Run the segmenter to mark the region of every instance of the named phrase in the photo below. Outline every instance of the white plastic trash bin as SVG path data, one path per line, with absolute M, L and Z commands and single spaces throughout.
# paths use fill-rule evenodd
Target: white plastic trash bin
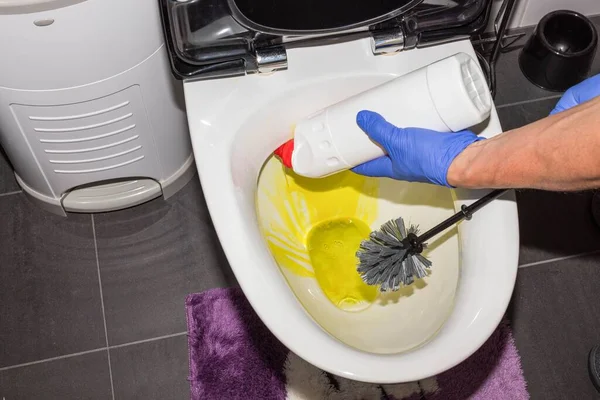
M 181 83 L 172 76 L 162 30 L 159 6 L 156 1 L 144 0 L 0 0 L 0 142 L 15 170 L 16 179 L 23 190 L 45 208 L 62 216 L 69 212 L 101 212 L 126 208 L 160 196 L 168 198 L 186 184 L 195 172 Z

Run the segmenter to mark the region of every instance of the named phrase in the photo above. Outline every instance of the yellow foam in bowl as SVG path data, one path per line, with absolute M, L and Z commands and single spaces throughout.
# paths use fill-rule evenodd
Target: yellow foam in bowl
M 368 238 L 371 229 L 363 222 L 353 218 L 341 218 L 322 222 L 315 226 L 309 233 L 306 241 L 308 250 L 317 281 L 327 298 L 335 305 L 343 309 L 355 308 L 372 303 L 377 298 L 377 287 L 365 285 L 356 270 L 356 252 L 362 240 Z
M 296 275 L 304 277 L 315 278 L 324 294 L 335 306 L 348 311 L 363 309 L 373 302 L 377 296 L 377 288 L 366 285 L 361 279 L 356 270 L 357 264 L 356 252 L 362 240 L 367 238 L 370 232 L 370 227 L 377 216 L 378 181 L 346 171 L 325 178 L 315 179 L 302 177 L 285 168 L 275 159 L 269 159 L 260 176 L 258 195 L 268 202 L 269 213 L 274 214 L 268 227 L 263 227 L 263 233 L 267 240 L 271 252 L 279 265 Z

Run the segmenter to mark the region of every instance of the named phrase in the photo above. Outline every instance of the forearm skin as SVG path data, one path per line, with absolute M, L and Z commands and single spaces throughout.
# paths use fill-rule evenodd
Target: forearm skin
M 449 167 L 447 177 L 448 183 L 455 187 L 476 189 L 487 188 L 529 188 L 553 191 L 577 191 L 596 188 L 600 188 L 600 97 L 520 128 L 505 132 L 490 139 L 475 142 L 458 155 Z

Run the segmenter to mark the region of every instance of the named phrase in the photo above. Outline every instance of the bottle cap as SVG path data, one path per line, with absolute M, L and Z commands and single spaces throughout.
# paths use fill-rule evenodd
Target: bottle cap
M 275 150 L 274 153 L 281 161 L 284 166 L 288 168 L 292 168 L 292 155 L 294 148 L 294 141 L 295 140 L 291 139 L 286 142 Z

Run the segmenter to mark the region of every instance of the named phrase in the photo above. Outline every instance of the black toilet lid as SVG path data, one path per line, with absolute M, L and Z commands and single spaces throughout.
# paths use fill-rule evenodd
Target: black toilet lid
M 334 30 L 363 25 L 368 21 L 384 17 L 388 18 L 399 15 L 422 2 L 424 0 L 229 0 L 233 8 L 237 8 L 238 14 L 246 25 L 268 31 L 313 31 Z

